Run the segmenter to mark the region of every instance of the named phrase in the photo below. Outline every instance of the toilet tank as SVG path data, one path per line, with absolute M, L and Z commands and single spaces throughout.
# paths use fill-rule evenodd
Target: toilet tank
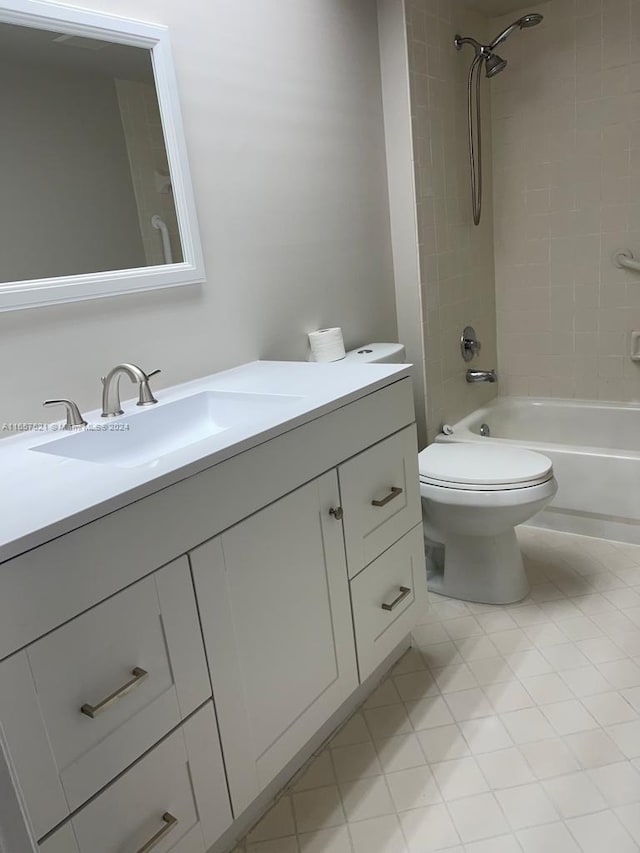
M 344 361 L 355 363 L 406 363 L 406 358 L 405 348 L 402 344 L 396 343 L 369 343 L 354 350 L 347 352 Z

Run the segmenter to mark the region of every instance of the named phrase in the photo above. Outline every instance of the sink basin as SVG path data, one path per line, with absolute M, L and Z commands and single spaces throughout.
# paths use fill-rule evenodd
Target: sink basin
M 57 456 L 125 468 L 130 468 L 152 464 L 164 456 L 234 427 L 267 417 L 303 398 L 296 396 L 214 391 L 204 391 L 175 401 L 141 410 L 132 415 L 106 419 L 83 430 L 32 448 L 32 450 Z

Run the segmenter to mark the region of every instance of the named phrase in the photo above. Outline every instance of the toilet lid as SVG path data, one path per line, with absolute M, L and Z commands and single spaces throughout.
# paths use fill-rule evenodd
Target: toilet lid
M 420 477 L 424 481 L 442 485 L 482 489 L 489 487 L 509 487 L 539 484 L 551 478 L 553 472 L 551 460 L 539 453 L 523 449 L 488 444 L 482 445 L 467 443 L 433 443 L 419 454 Z

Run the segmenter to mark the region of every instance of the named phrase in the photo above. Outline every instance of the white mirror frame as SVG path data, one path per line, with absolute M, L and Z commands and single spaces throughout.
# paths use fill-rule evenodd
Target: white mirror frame
M 59 277 L 0 283 L 0 312 L 117 295 L 154 289 L 201 283 L 206 280 L 175 76 L 167 27 L 151 24 L 40 0 L 0 0 L 0 22 L 40 29 L 44 29 L 139 47 L 150 50 L 170 172 L 183 255 L 183 262 L 166 266 L 162 265 Z

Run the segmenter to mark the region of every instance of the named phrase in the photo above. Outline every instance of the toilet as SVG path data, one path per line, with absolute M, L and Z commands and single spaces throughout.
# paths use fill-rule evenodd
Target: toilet
M 550 459 L 537 452 L 488 443 L 484 444 L 461 443 L 431 444 L 419 454 L 420 485 L 427 555 L 439 551 L 439 559 L 427 559 L 431 567 L 428 580 L 429 590 L 449 597 L 486 604 L 509 604 L 520 600 L 528 594 L 529 587 L 515 530 L 516 526 L 527 521 L 549 503 L 558 491 Z M 345 361 L 368 363 L 403 363 L 406 349 L 399 343 L 371 343 L 347 353 Z
M 540 453 L 492 444 L 453 443 L 441 444 L 435 443 L 419 453 L 420 486 L 426 541 L 444 544 L 444 560 L 439 571 L 430 572 L 429 589 L 443 595 L 468 601 L 490 604 L 506 604 L 522 600 L 528 593 L 529 587 L 515 530 L 516 525 L 526 522 L 545 507 L 558 491 L 551 461 Z

